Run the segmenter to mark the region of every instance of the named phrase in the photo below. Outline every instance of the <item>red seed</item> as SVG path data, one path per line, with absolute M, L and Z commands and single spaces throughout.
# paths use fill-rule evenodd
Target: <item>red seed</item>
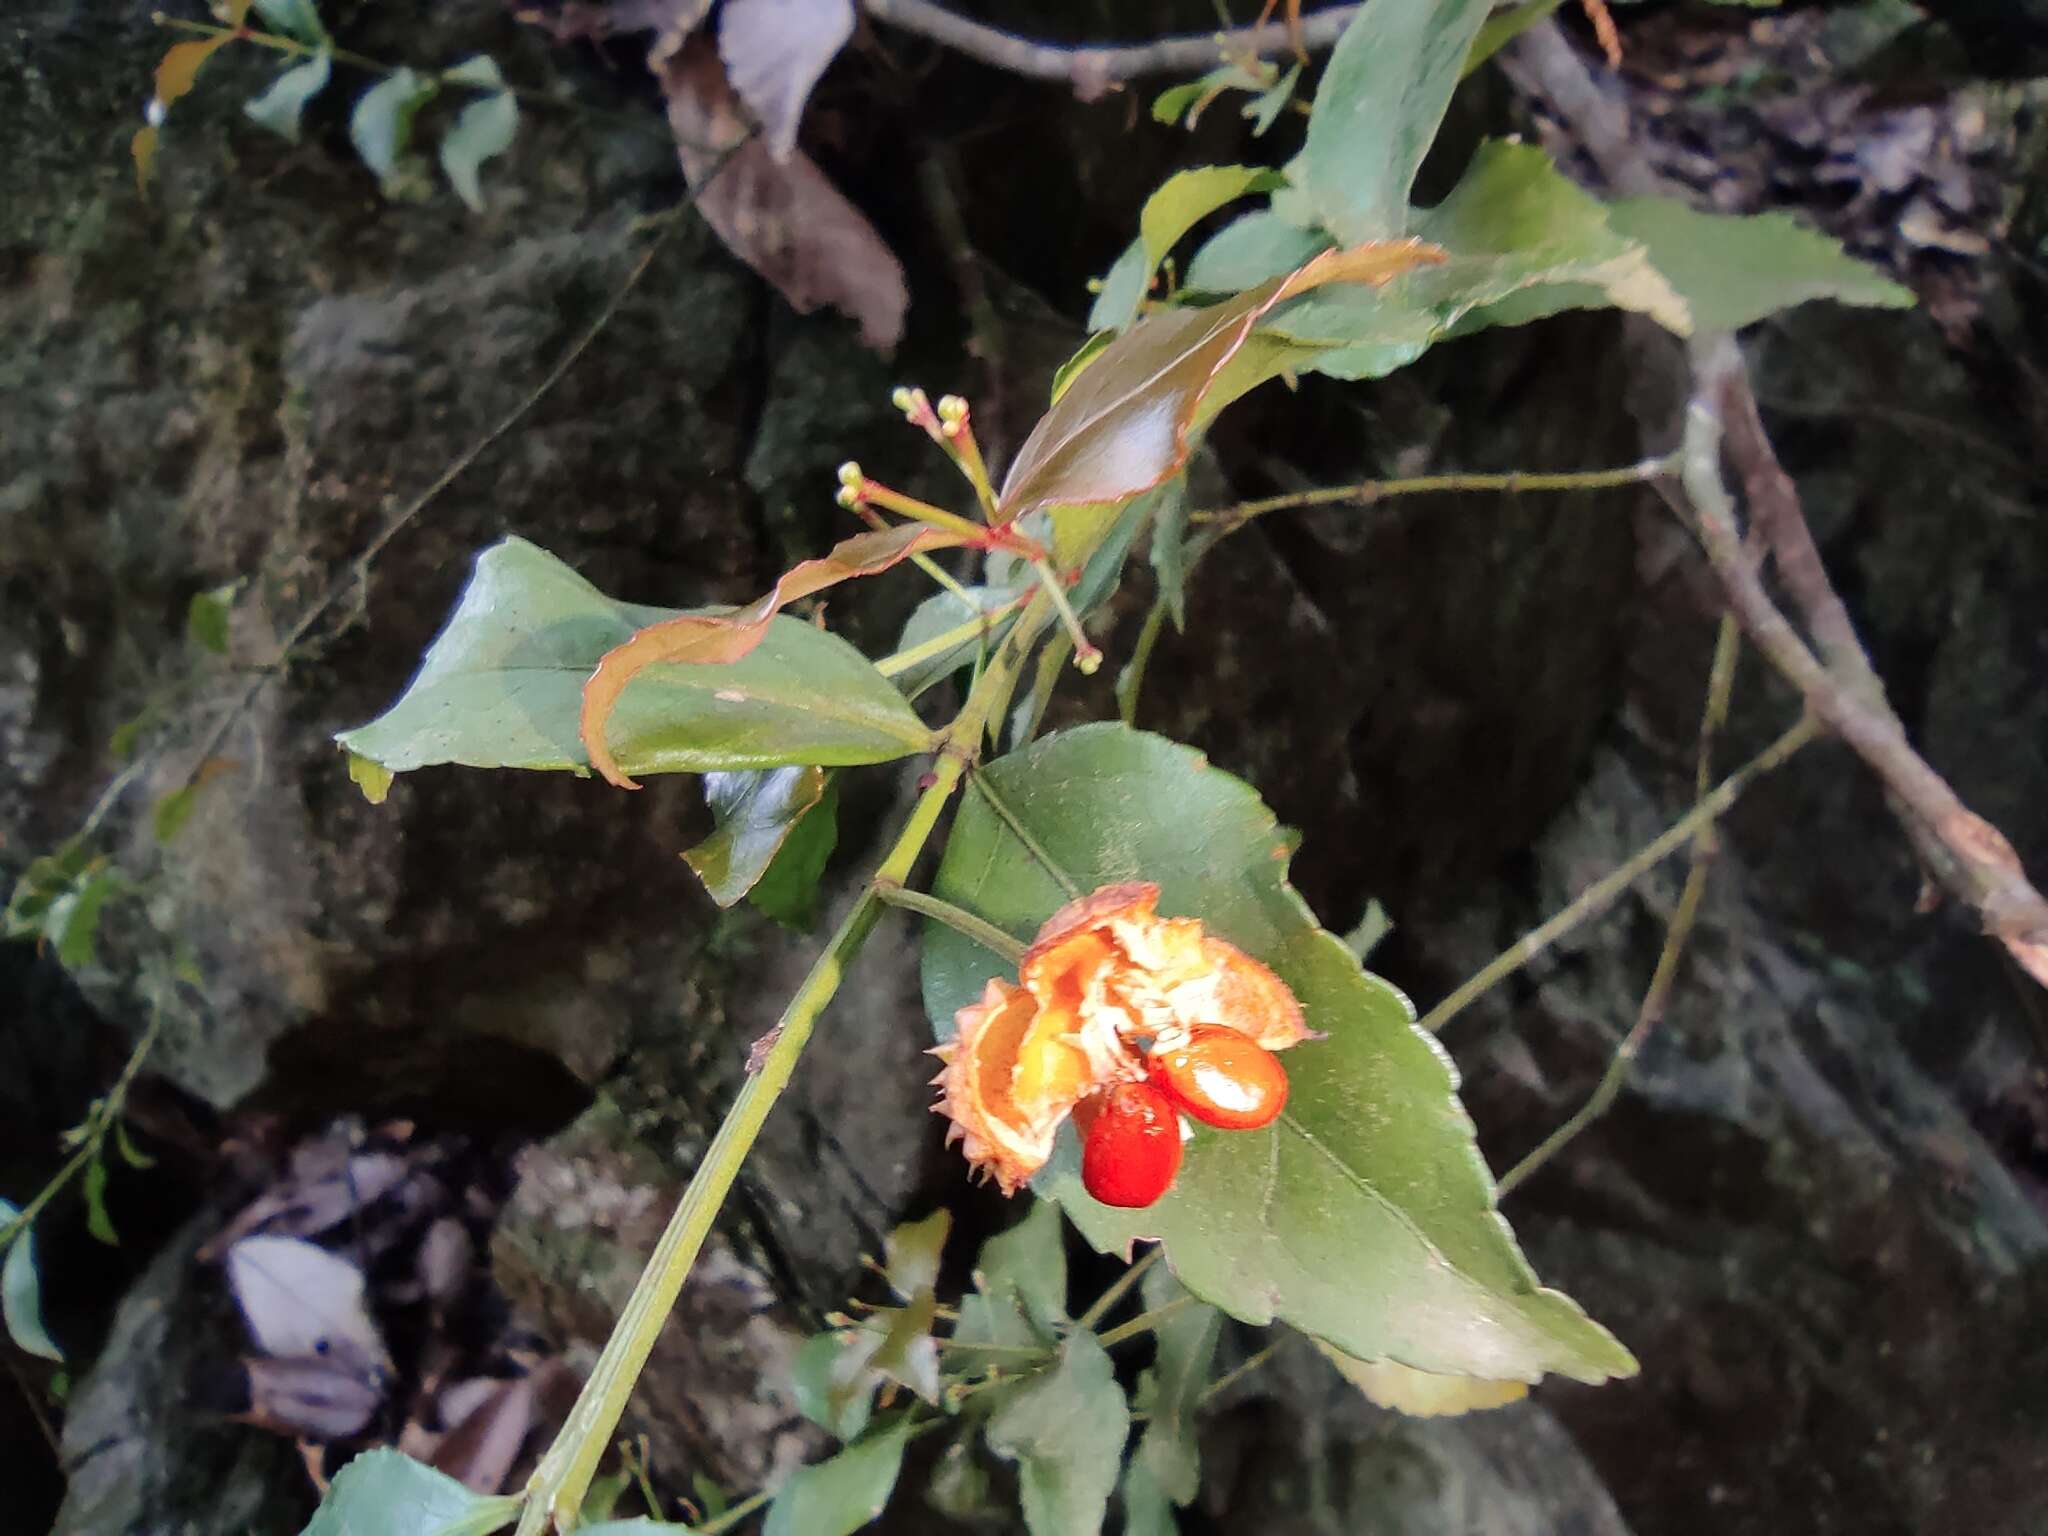
M 1230 1130 L 1252 1130 L 1270 1123 L 1282 1111 L 1288 1095 L 1288 1077 L 1277 1056 L 1241 1032 L 1222 1025 L 1199 1025 L 1190 1030 L 1184 1044 L 1152 1053 L 1146 1065 L 1151 1078 L 1178 1107 L 1203 1124 Z
M 1178 1116 L 1165 1094 L 1149 1083 L 1122 1081 L 1090 1101 L 1076 1117 L 1084 1127 L 1082 1178 L 1088 1193 L 1102 1204 L 1125 1208 L 1147 1207 L 1161 1198 L 1171 1186 L 1183 1159 Z

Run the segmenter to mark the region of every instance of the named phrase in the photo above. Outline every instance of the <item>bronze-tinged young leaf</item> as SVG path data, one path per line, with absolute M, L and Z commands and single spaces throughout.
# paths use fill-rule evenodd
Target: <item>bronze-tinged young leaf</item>
M 662 58 L 660 43 L 648 60 L 663 88 L 684 177 L 694 191 L 696 208 L 730 250 L 780 291 L 800 314 L 828 305 L 854 318 L 867 345 L 886 352 L 900 340 L 909 297 L 903 267 L 866 219 L 801 151 L 779 160 L 741 115 L 715 48 L 701 35 L 687 39 L 671 58 Z
M 919 552 L 965 543 L 965 535 L 912 523 L 853 536 L 837 545 L 825 556 L 799 563 L 783 575 L 769 592 L 746 607 L 724 615 L 687 614 L 641 629 L 629 640 L 605 654 L 584 686 L 579 731 L 592 768 L 612 784 L 629 790 L 639 787 L 618 764 L 605 742 L 605 724 L 628 683 L 649 665 L 723 666 L 743 659 L 759 645 L 780 608 L 845 580 L 880 573 Z
M 704 780 L 705 795 L 716 825 L 712 835 L 682 854 L 717 904 L 727 908 L 742 900 L 766 872 L 797 824 L 823 797 L 826 781 L 825 770 L 815 766 L 790 766 L 765 770 L 708 773 Z
M 1122 502 L 1172 476 L 1186 460 L 1189 433 L 1206 407 L 1213 414 L 1212 389 L 1261 317 L 1280 302 L 1330 283 L 1383 284 L 1409 269 L 1441 260 L 1441 253 L 1421 241 L 1397 239 L 1326 252 L 1294 272 L 1209 308 L 1164 311 L 1146 317 L 1111 343 L 1069 383 L 1020 450 L 999 497 L 998 521 L 1006 521 L 1043 506 Z
M 1161 886 L 1161 913 L 1190 916 L 1274 971 L 1299 999 L 1309 1026 L 1325 1035 L 1285 1053 L 1291 1092 L 1283 1115 L 1265 1130 L 1223 1132 L 1197 1126 L 1176 1184 L 1159 1203 L 1139 1211 L 1114 1210 L 1090 1200 L 1080 1184 L 1077 1140 L 1068 1128 L 1033 1189 L 1056 1199 L 1093 1246 L 1122 1253 L 1140 1238 L 1163 1240 L 1172 1269 L 1192 1293 L 1251 1324 L 1284 1321 L 1365 1360 L 1389 1359 L 1433 1373 L 1531 1381 L 1550 1371 L 1593 1383 L 1637 1369 L 1630 1353 L 1564 1295 L 1541 1287 L 1500 1216 L 1448 1056 L 1417 1029 L 1405 997 L 1361 967 L 1339 938 L 1322 930 L 1285 878 L 1290 842 L 1252 790 L 1183 746 L 1117 725 L 1099 723 L 1061 733 L 986 766 L 981 775 L 1030 838 L 1028 846 L 977 792 L 964 798 L 933 891 L 1024 940 L 1067 900 L 1067 892 L 1142 879 Z M 957 1009 L 979 997 L 993 969 L 986 950 L 936 925 L 927 929 L 923 965 L 927 1007 L 941 1036 L 950 1034 Z M 1040 856 L 1057 863 L 1073 887 L 1048 872 Z
M 199 71 L 210 57 L 233 38 L 229 33 L 174 44 L 160 60 L 154 76 L 155 100 L 166 111 L 193 88 Z
M 515 537 L 484 551 L 454 613 L 401 698 L 375 722 L 338 735 L 339 745 L 393 774 L 436 764 L 580 772 L 587 762 L 578 735 L 583 686 L 601 657 L 650 625 L 678 617 L 674 610 L 623 603 L 607 597 L 562 562 Z M 723 667 L 662 667 L 644 673 L 619 703 L 608 730 L 614 755 L 629 772 L 698 772 L 812 764 L 838 766 L 887 761 L 929 749 L 933 735 L 892 684 L 846 641 L 794 618 L 776 617 L 744 658 Z

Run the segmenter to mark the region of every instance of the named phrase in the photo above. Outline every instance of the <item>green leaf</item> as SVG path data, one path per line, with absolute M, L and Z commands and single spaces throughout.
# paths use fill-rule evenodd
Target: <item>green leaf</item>
M 367 802 L 373 805 L 381 805 L 387 797 L 395 776 L 380 763 L 351 751 L 347 756 L 347 769 L 349 780 L 359 788 Z
M 312 0 L 254 0 L 253 8 L 270 29 L 309 45 L 320 45 L 329 41 L 329 35 L 321 21 Z
M 708 773 L 704 779 L 705 794 L 716 828 L 706 840 L 681 854 L 718 905 L 728 908 L 740 901 L 759 882 L 798 823 L 822 798 L 827 780 L 823 768 L 792 766 L 762 770 Z
M 1214 1307 L 1198 1304 L 1184 1307 L 1162 1320 L 1155 1330 L 1156 1354 L 1145 1405 L 1149 1413 L 1133 1460 L 1143 1464 L 1168 1498 L 1176 1505 L 1189 1505 L 1199 1491 L 1200 1465 L 1196 1417 L 1221 1331 L 1221 1315 Z M 1147 1271 L 1141 1283 L 1145 1308 L 1150 1312 L 1166 1306 L 1187 1293 L 1162 1265 Z
M 138 1170 L 147 1170 L 155 1165 L 156 1159 L 140 1150 L 133 1141 L 125 1120 L 116 1118 L 113 1128 L 113 1136 L 118 1154 L 126 1164 Z
M 1050 393 L 1050 403 L 1057 403 L 1081 371 L 1094 362 L 1116 337 L 1116 332 L 1104 330 L 1091 334 L 1081 347 L 1056 370 Z
M 657 1520 L 643 1516 L 615 1521 L 609 1520 L 596 1524 L 584 1524 L 576 1526 L 576 1536 L 689 1536 L 694 1528 L 684 1524 Z
M 899 1224 L 885 1239 L 885 1273 L 892 1288 L 902 1298 L 909 1300 L 921 1292 L 933 1290 L 937 1284 L 942 1253 L 951 1225 L 951 1213 L 942 1207 L 918 1222 Z
M 828 775 L 820 801 L 800 818 L 760 879 L 748 894 L 750 902 L 768 917 L 793 931 L 806 932 L 815 926 L 821 880 L 837 840 L 838 782 Z
M 1325 71 L 1310 117 L 1301 179 L 1318 221 L 1347 245 L 1399 235 L 1407 230 L 1410 191 L 1420 165 L 1433 141 L 1476 34 L 1489 13 L 1493 0 L 1372 0 L 1344 30 Z
M 244 104 L 244 114 L 254 122 L 292 143 L 299 143 L 303 111 L 308 104 L 329 82 L 331 74 L 331 55 L 323 50 L 307 60 L 281 73 L 264 93 Z
M 1076 1333 L 1062 1346 L 1055 1368 L 1028 1381 L 1007 1400 L 989 1422 L 986 1439 L 997 1455 L 1017 1463 L 1024 1517 L 1031 1536 L 1098 1536 L 1115 1483 L 1129 1426 L 1129 1410 L 1110 1361 L 1092 1334 Z
M 1156 1477 L 1141 1459 L 1134 1457 L 1126 1466 L 1118 1491 L 1124 1514 L 1124 1536 L 1178 1536 L 1178 1525 L 1173 1512 L 1173 1504 L 1159 1484 Z
M 1162 498 L 1153 521 L 1149 557 L 1159 588 L 1177 630 L 1185 630 L 1189 513 L 1186 479 L 1184 475 L 1168 485 L 1178 493 Z
M 82 1182 L 84 1199 L 86 1204 L 88 1232 L 95 1238 L 110 1247 L 118 1247 L 121 1241 L 108 1213 L 105 1198 L 109 1175 L 104 1159 L 95 1155 L 86 1166 Z
M 413 121 L 419 109 L 439 91 L 439 82 L 408 67 L 400 67 L 364 93 L 351 113 L 350 136 L 359 156 L 377 177 L 384 195 L 396 201 L 420 201 L 431 190 L 424 162 L 410 150 Z
M 1564 0 L 1526 0 L 1525 4 L 1493 12 L 1479 30 L 1461 68 L 1461 79 L 1472 74 L 1497 52 L 1529 28 L 1554 13 Z
M 972 1428 L 959 1432 L 933 1468 L 926 1485 L 926 1498 L 932 1509 L 968 1524 L 999 1524 L 1014 1513 L 997 1492 L 991 1470 L 976 1453 Z
M 1292 101 L 1302 73 L 1302 65 L 1298 60 L 1277 82 L 1245 105 L 1243 115 L 1253 123 L 1253 137 L 1262 137 L 1274 124 Z
M 438 153 L 443 172 L 471 212 L 482 213 L 484 205 L 479 171 L 483 162 L 503 153 L 512 143 L 518 124 L 518 102 L 507 89 L 497 65 L 487 56 L 478 55 L 444 73 L 446 83 L 499 87 L 467 103 L 441 142 Z
M 193 595 L 187 607 L 186 632 L 189 642 L 215 655 L 226 654 L 229 642 L 230 610 L 234 596 L 241 585 L 237 582 Z
M 851 1371 L 843 1368 L 850 1348 L 860 1345 L 857 1336 L 828 1331 L 812 1335 L 798 1348 L 792 1372 L 793 1390 L 799 1413 L 844 1442 L 856 1439 L 868 1423 L 872 1410 L 873 1394 L 881 1379 L 880 1374 L 867 1372 L 865 1355 Z
M 32 1225 L 17 1229 L 8 1245 L 4 1261 L 0 1263 L 0 1316 L 16 1346 L 34 1356 L 60 1362 L 64 1356 L 46 1329 L 41 1314 L 39 1277 L 34 1258 Z M 5 1228 L 19 1216 L 19 1209 L 11 1203 L 0 1199 L 0 1228 Z
M 1414 1028 L 1412 1008 L 1392 986 L 1363 972 L 1339 939 L 1321 930 L 1284 875 L 1290 843 L 1252 790 L 1185 747 L 1119 725 L 1099 723 L 1060 733 L 981 771 L 1036 844 L 1083 890 L 1125 880 L 1157 881 L 1162 913 L 1191 915 L 1274 970 L 1302 1002 L 1309 1025 L 1327 1035 L 1286 1052 L 1290 1103 L 1272 1127 L 1239 1133 L 1197 1128 L 1175 1188 L 1145 1211 L 1116 1211 L 1089 1200 L 1079 1184 L 1076 1140 L 1069 1129 L 1035 1189 L 1058 1200 L 1087 1239 L 1101 1251 L 1125 1252 L 1140 1236 L 1162 1239 L 1175 1272 L 1192 1293 L 1253 1324 L 1283 1320 L 1364 1359 L 1389 1358 L 1436 1373 L 1531 1379 L 1551 1371 L 1593 1383 L 1637 1369 L 1629 1353 L 1563 1294 L 1541 1288 L 1500 1216 L 1447 1056 Z M 977 793 L 964 799 L 932 890 L 1025 940 L 1067 899 L 1065 890 Z M 927 1008 L 943 1036 L 960 1007 L 979 996 L 992 968 L 985 950 L 934 926 L 927 929 L 923 969 Z
M 59 963 L 67 969 L 77 969 L 94 961 L 97 929 L 105 902 L 120 888 L 120 876 L 111 868 L 103 868 L 81 879 L 80 883 L 51 904 L 43 922 L 43 935 L 54 946 Z
M 1172 176 L 1149 197 L 1141 213 L 1139 242 L 1118 259 L 1089 318 L 1090 330 L 1122 329 L 1134 320 L 1154 269 L 1191 228 L 1215 211 L 1244 196 L 1285 186 L 1285 178 L 1268 168 L 1243 166 L 1206 166 L 1182 171 Z
M 582 686 L 601 656 L 640 629 L 675 613 L 609 600 L 560 561 L 522 539 L 510 538 L 484 552 L 454 614 L 403 697 L 376 721 L 336 737 L 341 746 L 398 773 L 436 764 L 580 771 L 588 764 L 578 733 Z M 731 665 L 654 665 L 629 685 L 607 728 L 614 752 L 630 773 L 749 769 L 795 764 L 833 766 L 893 760 L 928 748 L 933 737 L 895 687 L 845 641 L 795 619 L 777 616 L 757 649 Z
M 1101 286 L 1086 322 L 1091 332 L 1112 334 L 1128 326 L 1137 315 L 1150 282 L 1153 266 L 1147 259 L 1143 239 L 1132 240 L 1101 280 Z M 1056 375 L 1054 390 L 1055 400 L 1064 388 Z
M 152 811 L 152 830 L 157 843 L 167 845 L 174 841 L 183 829 L 197 805 L 199 794 L 203 786 L 195 783 L 167 793 L 157 800 Z
M 392 1449 L 378 1448 L 355 1457 L 337 1475 L 301 1536 L 481 1536 L 510 1522 L 518 1512 L 517 1498 L 487 1498 L 473 1493 L 461 1483 Z
M 904 1422 L 872 1434 L 825 1461 L 801 1468 L 778 1490 L 765 1522 L 764 1536 L 847 1536 L 878 1518 L 886 1506 L 900 1470 L 904 1451 L 913 1428 Z
M 142 710 L 116 728 L 108 740 L 108 751 L 118 758 L 127 759 L 132 757 L 143 735 L 157 722 L 158 713 L 154 705 L 146 705 Z
M 978 1290 L 990 1296 L 1013 1295 L 1026 1315 L 1044 1337 L 1052 1337 L 1068 1320 L 1067 1304 L 1068 1284 L 1063 1224 L 1059 1208 L 1050 1201 L 1034 1200 L 1022 1221 L 985 1241 L 973 1272 Z
M 1815 299 L 1878 307 L 1911 307 L 1914 294 L 1845 252 L 1838 242 L 1782 213 L 1740 216 L 1701 212 L 1671 198 L 1647 197 L 1616 202 L 1607 210 L 1614 230 L 1647 246 L 1649 261 L 1686 300 L 1698 330 L 1735 330 L 1784 309 Z
M 1197 250 L 1186 271 L 1186 287 L 1194 291 L 1228 293 L 1247 289 L 1298 268 L 1330 245 L 1329 237 L 1318 230 L 1305 229 L 1270 210 L 1257 210 L 1242 215 L 1223 227 Z

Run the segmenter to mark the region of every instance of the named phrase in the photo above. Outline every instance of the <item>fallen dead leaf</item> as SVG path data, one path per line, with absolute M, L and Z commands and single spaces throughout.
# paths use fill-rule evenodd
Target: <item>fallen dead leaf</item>
M 248 1357 L 244 1360 L 250 1404 L 248 1411 L 234 1417 L 267 1430 L 315 1440 L 341 1440 L 361 1432 L 381 1403 L 382 1387 L 376 1376 L 342 1359 L 315 1356 L 299 1358 Z
M 803 110 L 818 79 L 852 33 L 855 18 L 851 0 L 726 0 L 719 17 L 718 49 L 731 85 L 758 119 L 765 142 L 776 161 L 788 161 L 792 155 Z
M 258 1235 L 239 1240 L 227 1253 L 229 1283 L 258 1347 L 267 1355 L 284 1358 L 327 1357 L 374 1371 L 383 1367 L 386 1356 L 381 1332 L 366 1310 L 363 1273 L 342 1257 L 297 1237 Z

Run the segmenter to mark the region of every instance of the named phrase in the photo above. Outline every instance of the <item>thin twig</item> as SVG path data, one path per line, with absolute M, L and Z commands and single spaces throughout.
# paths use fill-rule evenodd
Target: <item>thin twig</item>
M 913 911 L 953 929 L 1015 966 L 1021 960 L 1027 946 L 983 919 L 949 902 L 892 882 L 877 881 L 874 885 L 875 895 L 886 904 Z
M 1243 502 L 1225 508 L 1201 510 L 1189 514 L 1191 523 L 1218 523 L 1230 529 L 1272 512 L 1345 504 L 1366 505 L 1405 495 L 1475 492 L 1525 493 L 1603 489 L 1650 482 L 1677 472 L 1676 456 L 1667 456 L 1613 469 L 1548 473 L 1517 471 L 1498 473 L 1458 473 L 1365 481 L 1345 486 L 1320 488 Z
M 1231 1386 L 1267 1363 L 1279 1349 L 1278 1340 L 1269 1343 L 1205 1388 L 1197 1401 L 1197 1409 L 1204 1408 Z
M 1284 21 L 1211 33 L 1165 37 L 1139 44 L 1092 46 L 1039 42 L 969 19 L 928 0 L 862 0 L 862 9 L 871 19 L 927 38 L 1000 70 L 1032 78 L 1068 82 L 1085 97 L 1098 94 L 1119 82 L 1147 75 L 1197 71 L 1217 66 L 1227 58 L 1265 57 L 1295 48 L 1320 49 L 1333 45 L 1359 10 L 1356 4 L 1333 5 L 1303 18 L 1297 34 Z
M 1715 822 L 1709 819 L 1693 834 L 1688 872 L 1649 985 L 1633 1025 L 1615 1051 L 1595 1089 L 1582 1107 L 1510 1170 L 1498 1183 L 1498 1197 L 1504 1197 L 1612 1107 L 1645 1040 L 1665 1015 L 1682 954 L 1693 930 L 1718 842 Z M 1696 799 L 1705 799 L 1710 787 L 1714 746 L 1727 719 L 1741 635 L 1732 614 L 1725 614 L 1720 624 L 1699 731 L 1695 783 Z
M 1819 733 L 1812 716 L 1804 714 L 1799 722 L 1697 804 L 1694 809 L 1607 876 L 1594 883 L 1574 901 L 1498 955 L 1421 1019 L 1419 1028 L 1434 1033 L 1469 1004 L 1546 951 L 1557 939 L 1602 913 L 1640 877 L 1689 841 L 1699 828 L 1723 814 L 1757 778 L 1781 765 Z
M 1142 1258 L 1127 1266 L 1126 1270 L 1113 1281 L 1077 1321 L 1076 1328 L 1085 1331 L 1092 1331 L 1100 1322 L 1162 1256 L 1164 1251 L 1162 1246 L 1155 1245 Z
M 1098 1344 L 1106 1349 L 1153 1330 L 1168 1317 L 1195 1303 L 1198 1298 L 1185 1293 L 1096 1336 Z
M 1820 560 L 1794 486 L 1779 464 L 1763 428 L 1745 365 L 1732 337 L 1704 334 L 1691 344 L 1692 387 L 1682 499 L 1668 483 L 1663 489 L 1699 535 L 1745 631 L 1767 660 L 1800 690 L 1813 714 L 1844 740 L 1883 782 L 1892 805 L 1928 872 L 1944 889 L 1977 909 L 1987 932 L 1998 938 L 2026 972 L 2048 987 L 2048 903 L 2030 882 L 2010 842 L 1998 829 L 1968 809 L 1941 776 L 1914 750 Z M 1573 132 L 1613 191 L 1629 195 L 1683 195 L 1656 172 L 1644 153 L 1623 98 L 1603 90 L 1551 20 L 1526 32 L 1502 57 L 1512 79 L 1529 94 L 1545 99 Z M 1766 592 L 1755 558 L 1744 549 L 1717 460 L 1725 444 L 1746 486 L 1751 513 L 1820 652 L 1816 657 Z

